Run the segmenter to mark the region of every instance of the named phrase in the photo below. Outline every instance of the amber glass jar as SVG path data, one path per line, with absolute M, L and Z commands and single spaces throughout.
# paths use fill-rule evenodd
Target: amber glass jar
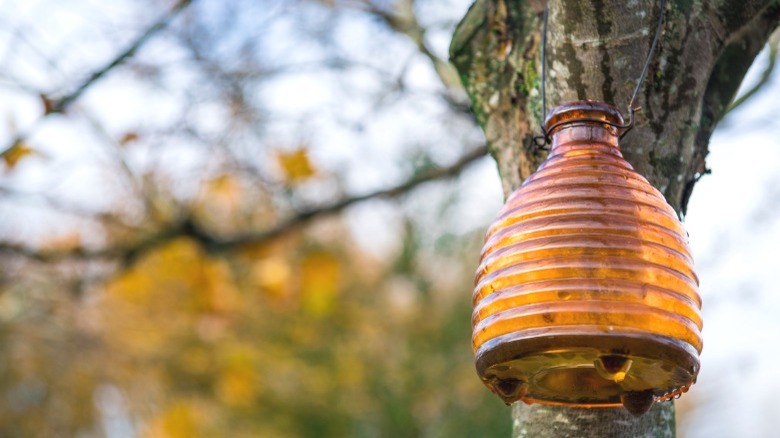
M 624 405 L 634 415 L 647 411 L 653 402 L 680 396 L 696 379 L 702 345 L 698 280 L 694 272 L 686 232 L 661 193 L 625 161 L 620 152 L 617 126 L 624 123 L 618 109 L 600 102 L 580 101 L 554 108 L 545 122 L 553 142 L 548 159 L 510 197 L 487 233 L 473 297 L 473 341 L 477 370 L 486 385 L 507 403 L 518 401 L 589 407 Z

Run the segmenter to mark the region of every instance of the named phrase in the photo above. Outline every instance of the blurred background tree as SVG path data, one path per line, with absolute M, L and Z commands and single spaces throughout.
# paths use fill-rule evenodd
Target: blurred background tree
M 0 332 L 3 358 L 0 375 L 0 428 L 2 436 L 354 436 L 509 435 L 508 413 L 475 377 L 469 345 L 469 292 L 484 222 L 495 212 L 501 194 L 484 213 L 470 213 L 462 198 L 480 199 L 472 178 L 454 179 L 487 153 L 455 74 L 446 61 L 446 48 L 459 10 L 438 3 L 342 1 L 168 1 L 10 3 L 2 24 L 3 94 L 15 103 L 5 108 L 2 186 Z
M 0 436 L 75 436 L 508 436 L 512 427 L 508 409 L 480 383 L 473 369 L 470 338 L 471 286 L 484 228 L 501 205 L 501 185 L 457 74 L 445 59 L 453 30 L 471 3 L 466 0 L 218 0 L 174 1 L 124 0 L 111 2 L 42 0 L 34 2 L 4 1 L 0 25 L 0 91 L 5 122 L 0 133 Z

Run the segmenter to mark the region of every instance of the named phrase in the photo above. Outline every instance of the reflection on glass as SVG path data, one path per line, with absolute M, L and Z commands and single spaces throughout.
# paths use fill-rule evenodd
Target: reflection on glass
M 487 234 L 474 290 L 473 341 L 477 370 L 486 385 L 507 403 L 517 401 L 585 407 L 622 406 L 635 415 L 645 413 L 654 402 L 673 398 L 684 392 L 696 381 L 702 344 L 698 280 L 694 272 L 686 232 L 661 193 L 652 186 L 624 160 L 618 146 L 618 126 L 624 122 L 616 108 L 599 102 L 580 101 L 557 107 L 549 115 L 545 126 L 552 127 L 552 148 L 548 159 L 511 195 Z

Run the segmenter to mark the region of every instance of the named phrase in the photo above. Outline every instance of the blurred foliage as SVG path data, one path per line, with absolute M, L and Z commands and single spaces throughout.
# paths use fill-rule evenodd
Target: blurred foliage
M 97 6 L 93 1 L 74 4 L 75 15 L 48 1 L 48 16 L 77 21 L 83 32 L 62 34 L 86 59 L 52 44 L 15 55 L 34 67 L 41 57 L 67 82 L 29 75 L 29 83 L 12 85 L 30 94 L 31 102 L 48 102 L 28 129 L 6 133 L 13 146 L 2 155 L 6 171 L 0 195 L 4 215 L 0 240 L 0 436 L 283 437 L 287 436 L 434 437 L 509 436 L 510 411 L 482 386 L 474 371 L 470 340 L 471 287 L 483 224 L 459 220 L 459 180 L 400 190 L 396 200 L 372 201 L 367 211 L 330 215 L 266 238 L 255 237 L 297 215 L 445 165 L 482 139 L 477 126 L 463 110 L 463 94 L 451 84 L 443 44 L 462 11 L 434 1 L 197 1 L 134 57 L 116 65 L 107 77 L 90 85 L 84 101 L 59 115 L 55 110 L 59 88 L 69 88 L 99 63 L 86 55 L 116 53 L 173 4 L 148 0 Z M 294 81 L 307 74 L 318 84 L 311 93 L 337 96 L 312 110 L 303 100 L 287 113 L 273 92 L 308 86 Z M 3 39 L 12 45 L 19 25 L 4 23 Z M 96 18 L 106 38 L 100 39 L 86 17 Z M 351 32 L 375 34 L 376 42 L 369 45 Z M 44 19 L 30 35 L 49 32 Z M 358 150 L 355 143 L 388 145 Z M 26 75 L 9 67 L 9 77 Z M 26 209 L 32 196 L 38 211 Z
M 244 246 L 227 254 L 212 255 L 191 239 L 179 238 L 153 249 L 88 292 L 52 299 L 62 287 L 47 265 L 35 269 L 38 281 L 20 281 L 20 274 L 4 290 L 0 303 L 3 320 L 3 405 L 0 424 L 5 436 L 72 436 L 97 427 L 109 408 L 98 405 L 101 392 L 113 390 L 121 394 L 111 403 L 132 421 L 138 436 L 507 436 L 509 427 L 508 412 L 475 376 L 470 349 L 470 290 L 473 256 L 478 250 L 479 236 L 459 240 L 459 251 L 448 245 L 440 251 L 420 245 L 415 224 L 408 220 L 401 250 L 383 261 L 361 252 L 338 221 L 331 221 L 321 234 L 299 233 L 269 244 Z

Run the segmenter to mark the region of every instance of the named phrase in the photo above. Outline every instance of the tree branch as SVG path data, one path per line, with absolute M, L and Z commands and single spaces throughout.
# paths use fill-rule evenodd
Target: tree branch
M 778 51 L 780 50 L 780 33 L 776 32 L 774 37 L 767 43 L 768 55 L 767 65 L 762 72 L 758 82 L 755 84 L 748 90 L 734 100 L 729 106 L 725 112 L 724 116 L 737 108 L 751 98 L 769 82 L 776 65 Z
M 193 0 L 180 0 L 171 10 L 166 13 L 140 35 L 126 48 L 105 65 L 92 73 L 77 87 L 72 91 L 58 98 L 53 99 L 41 93 L 41 97 L 44 103 L 44 112 L 37 121 L 33 123 L 33 127 L 39 124 L 41 120 L 52 114 L 62 113 L 91 86 L 111 71 L 131 57 L 156 34 L 167 26 L 174 17 L 191 4 Z M 16 146 L 25 140 L 29 136 L 29 132 L 17 134 L 0 153 L 0 159 Z
M 718 124 L 728 112 L 745 74 L 780 22 L 780 4 L 775 4 L 765 9 L 756 17 L 721 50 L 716 62 L 711 71 L 702 99 L 700 119 L 694 142 L 694 152 L 688 165 L 680 202 L 680 210 L 684 216 L 687 211 L 687 206 L 694 187 L 699 178 L 708 172 L 705 162 L 710 138 Z
M 466 154 L 453 164 L 449 166 L 434 169 L 414 177 L 396 186 L 362 195 L 343 199 L 325 206 L 302 211 L 271 229 L 257 234 L 249 234 L 214 243 L 215 249 L 222 250 L 248 243 L 260 243 L 271 240 L 303 226 L 320 217 L 337 213 L 352 205 L 372 199 L 381 198 L 395 198 L 410 191 L 423 183 L 456 176 L 470 164 L 487 155 L 487 146 L 482 146 Z
M 772 8 L 777 6 L 777 0 L 719 0 L 713 2 L 712 6 L 717 14 L 716 18 L 718 22 L 728 39 L 734 38 L 739 40 L 741 32 L 750 32 L 752 24 L 756 17 L 766 14 L 767 9 Z
M 407 37 L 415 44 L 419 53 L 430 61 L 439 80 L 445 89 L 441 94 L 442 99 L 456 111 L 471 115 L 466 99 L 462 98 L 461 93 L 453 93 L 462 90 L 462 85 L 459 79 L 457 72 L 450 63 L 433 53 L 428 46 L 425 40 L 426 28 L 421 25 L 414 10 L 414 0 L 404 0 L 396 2 L 392 12 L 376 5 L 373 0 L 361 0 L 350 7 L 357 8 L 377 17 L 394 31 Z
M 4 242 L 0 243 L 0 253 L 19 255 L 43 262 L 58 261 L 70 259 L 80 259 L 84 260 L 121 258 L 126 263 L 130 263 L 140 255 L 153 248 L 179 237 L 189 237 L 201 243 L 207 251 L 216 252 L 227 251 L 248 244 L 255 244 L 267 242 L 300 228 L 319 218 L 338 213 L 355 204 L 369 200 L 382 198 L 386 199 L 398 197 L 427 182 L 456 176 L 471 164 L 487 155 L 487 146 L 481 146 L 467 153 L 451 165 L 434 169 L 415 176 L 402 183 L 395 186 L 361 195 L 345 198 L 324 206 L 301 211 L 270 229 L 256 233 L 249 233 L 228 238 L 215 237 L 200 227 L 189 217 L 180 222 L 153 233 L 133 243 L 121 245 L 114 245 L 104 248 L 93 250 L 81 247 L 58 251 L 43 251 L 19 244 Z

